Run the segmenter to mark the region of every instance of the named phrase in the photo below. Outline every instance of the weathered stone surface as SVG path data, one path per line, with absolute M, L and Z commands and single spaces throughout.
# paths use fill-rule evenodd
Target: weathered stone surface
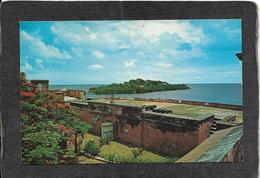
M 243 135 L 243 127 L 241 126 L 235 126 L 237 127 L 233 127 L 219 131 L 216 132 L 210 137 L 205 140 L 198 146 L 180 159 L 176 162 L 239 162 L 243 161 L 244 156 Z

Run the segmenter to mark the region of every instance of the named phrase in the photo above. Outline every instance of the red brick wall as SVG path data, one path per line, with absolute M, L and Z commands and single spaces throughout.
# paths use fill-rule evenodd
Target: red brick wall
M 83 118 L 83 120 L 90 124 L 91 124 L 90 134 L 91 133 L 92 133 L 96 135 L 99 135 L 100 137 L 101 133 L 101 128 L 102 120 L 96 120 L 92 118 L 95 118 L 96 114 L 94 113 L 87 112 L 83 112 L 82 114 Z
M 83 120 L 87 121 L 86 122 L 91 124 L 92 128 L 90 129 L 90 133 L 92 133 L 96 135 L 101 135 L 101 126 L 103 122 L 108 121 L 113 122 L 114 126 L 114 138 L 119 141 L 130 144 L 137 145 L 139 146 L 141 143 L 141 124 L 135 125 L 127 123 L 127 121 L 122 119 L 120 119 L 116 116 L 113 115 L 103 114 L 92 112 L 84 111 L 83 113 L 82 111 Z
M 182 155 L 188 152 L 198 145 L 198 130 L 194 131 L 186 132 L 178 132 L 166 131 L 164 132 L 158 128 L 156 124 L 151 122 L 144 121 L 144 134 L 143 136 L 144 140 L 143 142 L 145 147 L 149 148 L 149 149 L 157 151 L 166 154 L 173 154 Z
M 96 135 L 101 135 L 101 124 L 106 121 L 111 121 L 114 125 L 114 137 L 117 141 L 134 145 L 139 146 L 143 145 L 146 148 L 166 154 L 178 154 L 182 155 L 190 151 L 194 148 L 205 139 L 206 139 L 212 122 L 213 118 L 209 119 L 205 122 L 201 122 L 189 120 L 182 120 L 177 118 L 176 121 L 172 121 L 173 123 L 167 123 L 162 124 L 163 121 L 160 119 L 154 122 L 152 119 L 156 119 L 161 116 L 152 115 L 148 116 L 144 116 L 141 109 L 139 109 L 123 106 L 107 105 L 98 104 L 92 107 L 92 111 L 87 108 L 78 109 L 82 112 L 82 117 L 86 122 L 90 123 L 92 127 L 90 130 L 90 132 Z M 100 110 L 104 110 L 106 112 L 101 112 Z
M 124 143 L 133 144 L 131 145 L 141 146 L 141 124 L 135 126 L 130 124 L 119 122 L 121 121 L 116 121 L 114 127 L 114 132 L 116 140 L 120 141 Z

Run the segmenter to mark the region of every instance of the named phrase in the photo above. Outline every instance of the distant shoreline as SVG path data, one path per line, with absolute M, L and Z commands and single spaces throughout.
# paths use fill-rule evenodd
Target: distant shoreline
M 178 90 L 158 92 L 153 92 L 141 94 L 116 94 L 113 96 L 118 97 L 133 98 L 137 97 L 157 99 L 169 99 L 184 100 L 188 100 L 206 102 L 210 102 L 221 103 L 241 105 L 243 104 L 243 89 L 241 84 L 238 83 L 234 84 L 187 84 L 192 89 L 186 90 Z M 110 95 L 97 95 L 88 93 L 88 89 L 92 86 L 98 86 L 96 85 L 50 85 L 50 90 L 55 90 L 55 89 L 59 90 L 64 89 L 74 89 L 83 90 L 87 92 L 87 97 L 95 98 L 106 97 L 112 96 Z
M 232 84 L 242 85 L 242 83 L 184 83 L 187 85 L 234 85 Z M 94 85 L 111 85 L 109 84 L 51 84 L 48 86 L 79 86 Z M 172 83 L 175 84 L 179 84 L 177 83 Z

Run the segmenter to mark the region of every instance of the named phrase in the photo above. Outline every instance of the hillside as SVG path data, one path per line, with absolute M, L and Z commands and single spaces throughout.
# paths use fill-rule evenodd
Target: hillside
M 166 82 L 162 81 L 145 80 L 141 79 L 137 79 L 135 80 L 131 80 L 127 82 L 117 84 L 115 83 L 108 85 L 104 85 L 97 87 L 90 88 L 90 92 L 98 95 L 99 94 L 127 94 L 140 93 L 144 93 L 158 91 L 178 90 L 190 89 L 189 88 L 187 85 L 183 84 L 170 84 Z

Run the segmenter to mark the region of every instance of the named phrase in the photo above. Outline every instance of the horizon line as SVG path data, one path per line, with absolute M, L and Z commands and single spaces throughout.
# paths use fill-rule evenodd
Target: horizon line
M 109 85 L 113 83 L 98 83 L 100 84 L 94 83 L 95 84 L 90 83 L 92 84 L 49 84 L 50 86 L 53 85 L 59 86 L 68 85 L 72 86 L 75 85 Z M 235 83 L 228 82 L 226 83 L 169 83 L 174 85 L 177 84 L 175 85 L 180 84 L 187 84 L 185 85 L 193 84 L 191 85 L 196 84 L 241 84 L 242 86 L 242 83 L 235 82 Z

